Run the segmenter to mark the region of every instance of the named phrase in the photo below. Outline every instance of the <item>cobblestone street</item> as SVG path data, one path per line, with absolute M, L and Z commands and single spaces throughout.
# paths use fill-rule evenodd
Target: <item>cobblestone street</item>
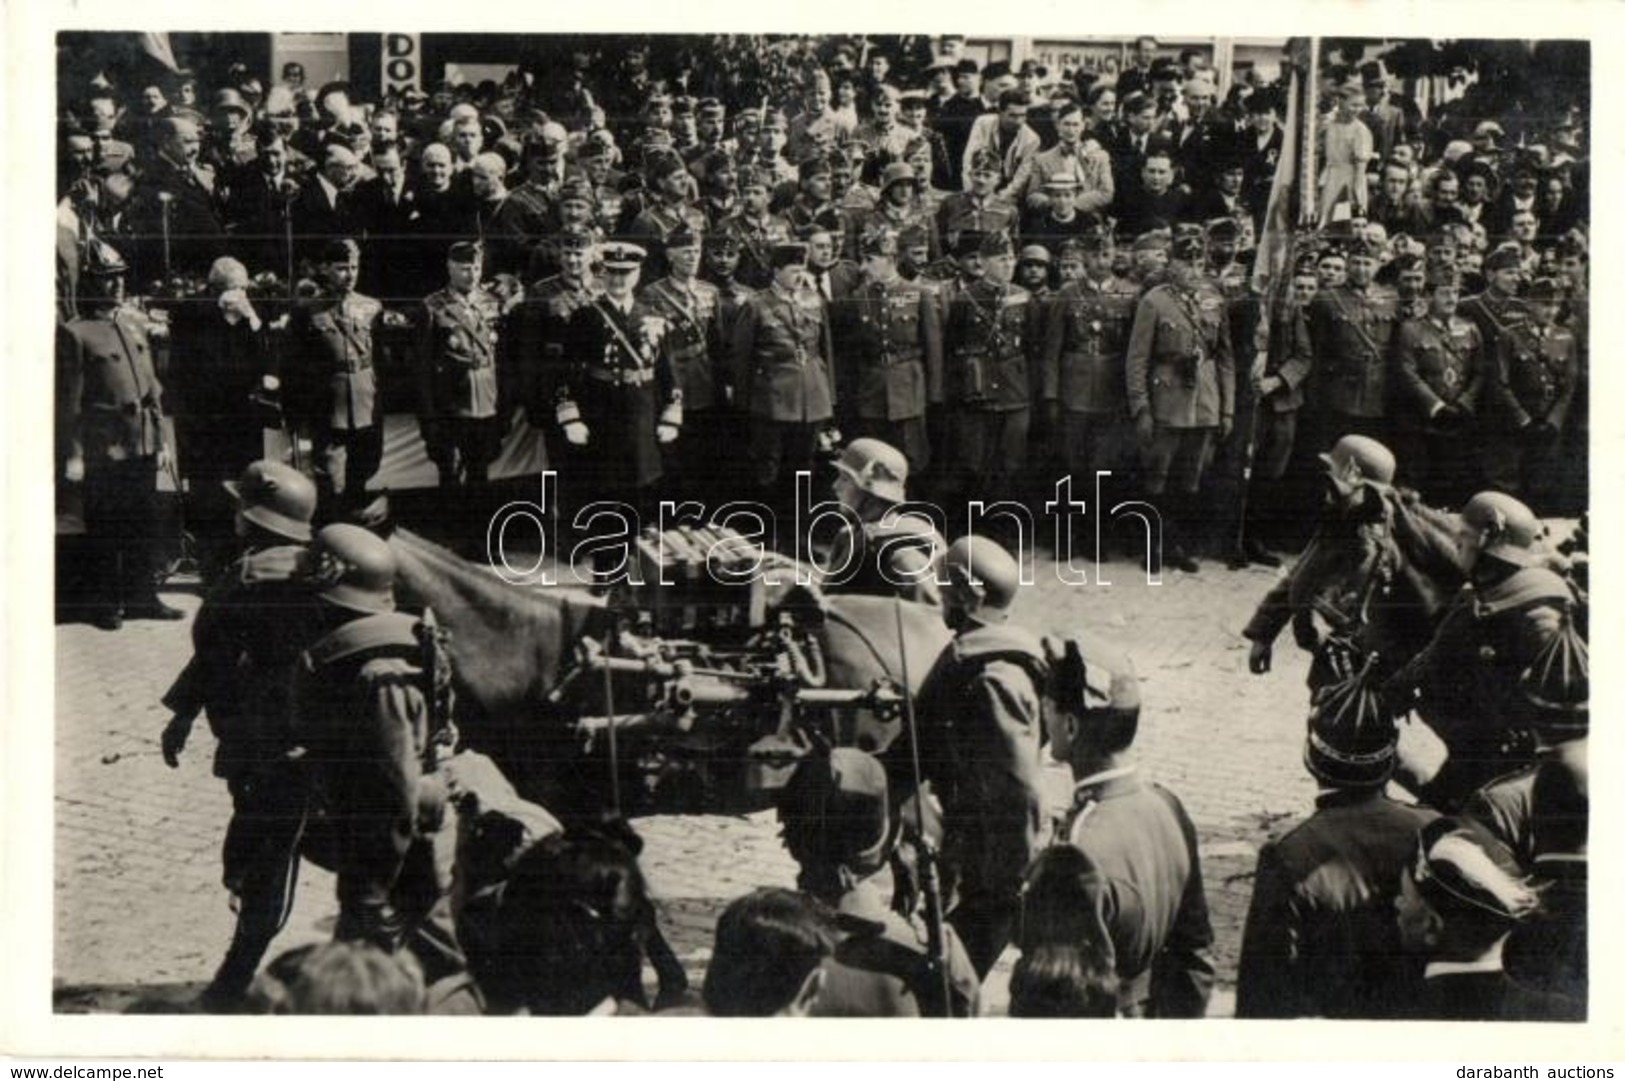
M 112 635 L 81 624 L 56 627 L 55 988 L 58 1010 L 122 1010 L 141 1000 L 184 1002 L 207 981 L 230 936 L 232 917 L 219 877 L 219 844 L 230 809 L 224 785 L 210 774 L 212 739 L 200 723 L 178 771 L 163 766 L 158 737 L 167 717 L 157 700 L 189 654 L 189 623 L 134 622 Z M 1210 1012 L 1231 1014 L 1236 959 L 1258 845 L 1311 805 L 1314 788 L 1299 759 L 1304 709 L 1304 658 L 1284 639 L 1271 676 L 1250 677 L 1240 628 L 1276 572 L 1253 569 L 1235 573 L 1209 561 L 1197 577 L 1170 573 L 1161 586 L 1148 586 L 1139 570 L 1119 561 L 1105 567 L 1111 586 L 1064 587 L 1043 561 L 1018 604 L 1017 621 L 1034 630 L 1086 627 L 1121 644 L 1136 663 L 1146 703 L 1138 749 L 1143 768 L 1183 798 L 1200 831 L 1207 889 L 1215 926 L 1221 984 Z M 769 812 L 745 817 L 668 817 L 637 822 L 647 842 L 644 860 L 669 939 L 697 981 L 708 955 L 716 917 L 729 901 L 758 885 L 791 885 L 794 873 Z M 273 951 L 329 936 L 334 908 L 331 877 L 306 865 L 293 918 Z M 1011 955 L 1007 954 L 987 988 L 988 1005 L 1001 1011 Z M 165 599 L 194 613 L 199 600 L 183 584 Z M 1070 789 L 1062 769 L 1050 770 L 1058 800 Z

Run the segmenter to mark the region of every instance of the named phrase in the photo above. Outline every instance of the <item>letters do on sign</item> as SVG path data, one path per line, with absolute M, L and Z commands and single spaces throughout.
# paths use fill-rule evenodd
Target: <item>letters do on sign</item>
M 385 33 L 383 37 L 383 93 L 397 93 L 409 89 L 421 89 L 421 50 L 419 36 L 415 34 L 397 33 Z

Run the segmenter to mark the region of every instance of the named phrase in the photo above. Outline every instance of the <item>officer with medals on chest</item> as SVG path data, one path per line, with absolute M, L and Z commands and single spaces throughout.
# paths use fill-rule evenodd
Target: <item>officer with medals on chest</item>
M 683 419 L 683 397 L 670 356 L 667 319 L 634 295 L 645 252 L 631 243 L 609 243 L 600 250 L 604 292 L 571 313 L 564 331 L 562 379 L 555 391 L 555 415 L 577 466 L 573 473 L 582 500 L 615 500 L 640 508 L 664 471 L 662 446 L 676 441 Z
M 665 245 L 669 273 L 641 289 L 638 300 L 666 321 L 666 343 L 683 403 L 683 439 L 673 445 L 668 459 L 679 485 L 674 495 L 685 495 L 710 504 L 713 496 L 725 495 L 721 463 L 727 459 L 726 407 L 731 392 L 724 357 L 719 289 L 697 277 L 701 259 L 701 233 L 684 224 L 667 236 Z
M 1043 345 L 1042 397 L 1050 416 L 1049 430 L 1060 433 L 1062 458 L 1078 489 L 1092 492 L 1095 470 L 1112 470 L 1121 449 L 1126 403 L 1124 368 L 1128 338 L 1136 307 L 1136 286 L 1112 274 L 1112 247 L 1110 235 L 1103 227 L 1082 236 L 1078 243 L 1084 274 L 1059 289 L 1048 307 Z
M 1396 426 L 1401 459 L 1411 470 L 1411 485 L 1422 493 L 1431 506 L 1458 507 L 1478 488 L 1478 418 L 1487 365 L 1478 328 L 1470 321 L 1456 315 L 1460 286 L 1452 270 L 1441 269 L 1432 277 L 1427 294 L 1427 315 L 1401 322 L 1394 345 L 1394 377 L 1397 409 Z
M 85 540 L 91 564 L 84 587 L 87 617 L 103 630 L 118 630 L 125 618 L 182 619 L 183 613 L 162 603 L 155 594 L 153 555 L 158 531 L 157 472 L 168 465 L 170 455 L 161 424 L 162 387 L 157 378 L 146 318 L 122 302 L 126 263 L 112 247 L 93 237 L 88 246 L 80 290 L 82 316 L 58 327 L 56 343 L 58 431 L 63 478 L 71 484 L 83 484 Z
M 1033 402 L 1038 385 L 1036 362 L 1041 342 L 1043 313 L 1028 292 L 1009 282 L 1014 256 L 1008 236 L 993 233 L 980 238 L 979 259 L 982 272 L 954 294 L 947 305 L 944 398 L 949 414 L 948 494 L 960 500 L 995 498 L 1011 490 L 1025 463 Z
M 1556 316 L 1565 294 L 1558 280 L 1543 277 L 1532 284 L 1526 299 L 1527 319 L 1503 333 L 1487 384 L 1493 433 L 1485 448 L 1486 481 L 1498 490 L 1516 494 L 1539 510 L 1546 511 L 1560 500 L 1565 470 L 1573 466 L 1561 452 L 1581 374 L 1580 345 L 1574 332 L 1556 323 Z
M 488 468 L 500 452 L 504 426 L 498 410 L 497 348 L 500 305 L 480 284 L 482 252 L 476 243 L 460 242 L 448 249 L 447 287 L 426 297 L 419 327 L 420 403 L 419 419 L 428 452 L 439 473 L 440 485 L 445 488 L 482 487 L 488 482 Z
M 897 272 L 898 234 L 882 226 L 866 234 L 861 241 L 863 277 L 848 298 L 831 306 L 831 319 L 842 408 L 841 427 L 849 435 L 877 439 L 902 449 L 912 470 L 921 471 L 929 464 L 931 449 L 926 430 L 926 408 L 942 399 L 942 321 L 934 290 L 902 279 Z
M 1356 238 L 1346 246 L 1346 281 L 1320 289 L 1305 310 L 1306 329 L 1300 339 L 1309 352 L 1308 398 L 1313 412 L 1315 450 L 1326 450 L 1344 435 L 1357 434 L 1381 440 L 1387 437 L 1386 397 L 1391 343 L 1397 324 L 1396 302 L 1392 292 L 1374 284 L 1377 249 L 1365 238 Z
M 524 300 L 515 314 L 516 359 L 518 392 L 529 424 L 551 438 L 552 461 L 560 457 L 554 421 L 554 392 L 564 376 L 565 329 L 573 312 L 591 303 L 602 290 L 592 272 L 592 255 L 595 237 L 587 227 L 566 228 L 558 237 L 559 272 L 527 287 Z
M 383 441 L 379 389 L 374 361 L 379 333 L 384 323 L 384 307 L 379 301 L 355 292 L 360 260 L 359 246 L 352 240 L 336 239 L 323 248 L 320 269 L 325 289 L 319 298 L 294 310 L 288 332 L 289 350 L 285 366 L 287 401 L 293 415 L 313 427 L 318 486 L 325 500 L 359 506 L 367 483 L 381 465 Z
M 742 307 L 733 330 L 730 349 L 737 400 L 749 415 L 749 453 L 757 486 L 770 506 L 788 509 L 797 470 L 813 470 L 821 434 L 830 427 L 837 399 L 831 354 L 827 308 L 808 281 L 808 245 L 784 242 L 771 249 L 772 285 L 750 297 Z
M 1214 442 L 1229 437 L 1234 415 L 1234 367 L 1224 297 L 1217 285 L 1200 274 L 1206 241 L 1201 226 L 1181 226 L 1175 234 L 1163 282 L 1150 289 L 1138 303 L 1125 360 L 1128 408 L 1137 432 L 1145 491 L 1163 518 L 1163 542 L 1148 545 L 1148 571 L 1157 572 L 1162 561 L 1188 574 L 1200 569 L 1192 553 L 1204 517 L 1196 498 Z

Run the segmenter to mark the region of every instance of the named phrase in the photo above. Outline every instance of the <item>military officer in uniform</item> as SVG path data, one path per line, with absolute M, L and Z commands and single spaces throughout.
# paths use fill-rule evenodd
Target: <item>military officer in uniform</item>
M 665 247 L 667 239 L 680 228 L 685 227 L 693 233 L 704 233 L 706 226 L 704 214 L 689 203 L 693 181 L 679 155 L 673 152 L 663 154 L 649 171 L 656 198 L 632 221 L 626 232 L 626 237 L 647 250 L 648 273 L 651 280 L 664 275 L 667 269 Z
M 1386 438 L 1388 381 L 1391 342 L 1397 323 L 1393 293 L 1373 283 L 1377 252 L 1371 242 L 1358 237 L 1346 247 L 1346 280 L 1340 285 L 1322 286 L 1303 313 L 1307 329 L 1300 339 L 1311 352 L 1302 362 L 1310 364 L 1307 395 L 1313 419 L 1312 452 L 1324 451 L 1344 435 L 1359 434 L 1380 440 Z
M 755 482 L 770 506 L 788 510 L 796 471 L 813 469 L 820 435 L 831 423 L 837 401 L 827 311 L 818 294 L 808 287 L 808 248 L 805 244 L 781 243 L 771 249 L 772 285 L 749 298 L 741 309 L 729 344 L 736 398 L 749 417 L 749 456 L 753 464 Z
M 718 288 L 698 278 L 702 244 L 701 235 L 685 224 L 668 235 L 665 244 L 669 274 L 641 289 L 639 300 L 666 322 L 666 345 L 683 401 L 683 438 L 673 446 L 676 460 L 670 462 L 678 484 L 672 497 L 690 497 L 711 505 L 734 489 L 725 468 L 730 459 L 726 415 L 730 388 L 722 328 L 721 297 Z
M 1545 277 L 1532 283 L 1525 301 L 1527 319 L 1508 326 L 1502 334 L 1487 383 L 1491 437 L 1485 444 L 1486 481 L 1497 489 L 1519 496 L 1538 510 L 1550 510 L 1558 500 L 1564 481 L 1563 473 L 1573 465 L 1560 453 L 1580 378 L 1579 342 L 1572 331 L 1555 323 L 1564 290 L 1557 280 Z
M 229 1011 L 240 1007 L 261 960 L 291 911 L 302 835 L 308 810 L 305 777 L 293 750 L 289 685 L 299 653 L 322 634 L 314 591 L 305 577 L 317 494 L 314 484 L 298 470 L 274 461 L 256 461 L 225 488 L 239 501 L 235 517 L 242 550 L 205 598 L 192 628 L 193 655 L 161 701 L 173 714 L 160 740 L 166 764 L 176 767 L 198 715 L 205 712 L 216 743 L 214 774 L 226 781 L 234 808 L 222 850 L 224 883 L 236 900 L 237 923 L 232 942 L 201 1002 L 206 1008 Z
M 1413 471 L 1408 481 L 1435 507 L 1457 507 L 1477 489 L 1479 416 L 1488 367 L 1478 329 L 1472 322 L 1456 315 L 1460 287 L 1453 273 L 1445 271 L 1429 285 L 1427 315 L 1402 321 L 1395 336 L 1393 371 L 1396 437 L 1401 459 Z
M 1234 367 L 1224 298 L 1217 285 L 1200 274 L 1205 242 L 1200 227 L 1183 227 L 1174 240 L 1164 280 L 1141 297 L 1134 318 L 1126 358 L 1128 413 L 1133 418 L 1140 447 L 1143 486 L 1162 516 L 1166 564 L 1189 574 L 1200 569 L 1191 552 L 1202 521 L 1196 498 L 1214 441 L 1229 438 L 1234 416 Z M 1158 565 L 1158 543 L 1147 546 L 1153 570 Z
M 564 373 L 565 328 L 574 311 L 592 302 L 602 290 L 592 273 L 593 235 L 585 228 L 566 229 L 558 238 L 559 272 L 528 287 L 514 318 L 517 392 L 531 426 L 553 435 L 553 394 Z M 556 442 L 551 459 L 558 459 Z
M 848 298 L 831 305 L 830 317 L 841 408 L 841 429 L 849 436 L 876 438 L 901 449 L 916 472 L 928 467 L 931 451 L 926 430 L 927 408 L 942 401 L 942 321 L 935 294 L 930 288 L 902 280 L 897 271 L 898 235 L 882 227 L 864 236 L 861 243 L 863 277 Z
M 824 564 L 827 576 L 821 583 L 826 592 L 842 591 L 884 596 L 897 596 L 927 604 L 941 603 L 936 573 L 947 546 L 934 524 L 922 514 L 899 511 L 899 506 L 907 501 L 908 459 L 899 449 L 874 438 L 858 438 L 849 443 L 835 464 L 834 497 L 852 513 L 846 527 L 836 536 Z
M 603 231 L 595 222 L 595 198 L 591 185 L 583 176 L 573 175 L 558 185 L 551 206 L 556 208 L 556 228 L 537 237 L 527 260 L 527 275 L 532 278 L 545 278 L 559 273 L 564 261 L 562 249 L 570 235 L 584 230 L 595 244 L 605 239 Z
M 1044 656 L 1036 638 L 1009 623 L 1009 610 L 1020 587 L 1020 567 L 1009 553 L 987 537 L 971 534 L 956 540 L 944 557 L 943 616 L 955 636 L 925 678 L 917 698 L 920 767 L 942 809 L 942 887 L 950 925 L 964 944 L 979 978 L 985 978 L 1016 930 L 1024 870 L 1042 843 L 1043 809 L 1038 785 L 1041 732 L 1040 690 L 1045 678 Z M 902 796 L 914 790 L 906 735 L 892 750 L 892 788 Z
M 971 163 L 971 184 L 967 191 L 952 193 L 943 199 L 938 209 L 938 232 L 947 250 L 959 250 L 958 238 L 963 231 L 970 230 L 983 234 L 998 233 L 1013 234 L 1019 225 L 1019 209 L 1016 204 L 996 191 L 1002 174 L 1002 162 L 997 153 L 984 149 L 973 153 Z
M 1115 958 L 1120 1016 L 1165 1019 L 1204 1017 L 1214 977 L 1213 940 L 1194 825 L 1176 794 L 1146 778 L 1129 755 L 1139 727 L 1140 688 L 1127 661 L 1088 641 L 1052 638 L 1043 640 L 1043 655 L 1049 674 L 1045 720 L 1051 757 L 1069 767 L 1074 784 L 1071 802 L 1058 826 L 1056 840 L 1080 850 L 1099 873 L 1094 888 L 1104 891 L 1090 906 L 1101 915 Z
M 1417 832 L 1438 817 L 1435 811 L 1389 798 L 1384 789 L 1395 768 L 1398 734 L 1368 678 L 1357 677 L 1326 687 L 1314 700 L 1303 755 L 1304 765 L 1320 787 L 1312 815 L 1261 849 L 1243 937 L 1237 989 L 1236 1017 L 1281 1019 L 1299 1017 L 1374 1019 L 1406 1015 L 1409 998 L 1420 990 L 1421 966 L 1402 952 L 1393 915 L 1404 867 L 1414 855 Z
M 480 285 L 482 251 L 476 243 L 460 242 L 450 246 L 447 261 L 448 286 L 426 298 L 419 322 L 419 422 L 431 461 L 436 465 L 442 488 L 485 487 L 489 468 L 500 452 L 504 418 L 499 414 L 497 360 L 500 303 Z
M 122 303 L 126 264 L 114 249 L 93 237 L 87 248 L 80 289 L 81 316 L 57 327 L 56 343 L 58 434 L 62 476 L 71 484 L 83 484 L 86 545 L 91 563 L 83 599 L 90 618 L 102 629 L 118 630 L 124 618 L 181 619 L 184 613 L 160 602 L 155 591 L 155 547 L 158 537 L 157 472 L 169 464 L 170 451 L 161 426 L 162 387 L 157 378 L 148 319 Z
M 737 276 L 741 256 L 739 240 L 726 232 L 718 231 L 706 234 L 704 242 L 703 280 L 717 289 L 719 305 L 719 321 L 725 350 L 732 337 L 732 329 L 745 302 L 755 293 L 754 289 L 740 281 Z M 734 404 L 733 388 L 726 384 L 723 389 L 725 399 L 730 406 Z
M 319 297 L 294 309 L 288 331 L 288 351 L 284 365 L 286 402 L 293 417 L 313 428 L 318 485 L 326 501 L 347 507 L 360 505 L 366 484 L 381 465 L 383 442 L 378 381 L 375 365 L 379 333 L 385 321 L 383 304 L 354 290 L 361 258 L 358 245 L 350 239 L 335 239 L 323 250 L 320 269 L 325 289 Z M 341 508 L 329 506 L 330 515 Z
M 1524 323 L 1528 317 L 1527 308 L 1518 295 L 1523 276 L 1523 255 L 1514 247 L 1503 246 L 1490 253 L 1484 260 L 1483 267 L 1487 286 L 1482 292 L 1461 301 L 1460 314 L 1476 323 L 1484 342 L 1486 356 L 1499 356 L 1501 338 L 1512 329 Z
M 1059 289 L 1048 307 L 1043 345 L 1042 397 L 1048 414 L 1048 430 L 1060 433 L 1061 457 L 1073 478 L 1074 491 L 1093 492 L 1096 470 L 1115 470 L 1124 445 L 1127 402 L 1124 378 L 1127 345 L 1137 303 L 1136 286 L 1112 274 L 1110 237 L 1103 229 L 1086 234 L 1079 242 L 1084 266 L 1083 276 Z
M 1550 558 L 1543 540 L 1544 526 L 1524 504 L 1502 492 L 1480 492 L 1461 510 L 1461 548 L 1468 581 L 1441 620 L 1430 643 L 1387 681 L 1382 694 L 1396 712 L 1417 708 L 1448 749 L 1448 758 L 1436 772 L 1430 763 L 1400 762 L 1402 782 L 1435 807 L 1450 813 L 1487 780 L 1532 760 L 1533 707 L 1517 688 L 1522 674 L 1564 626 L 1577 602 L 1572 586 L 1548 566 Z
M 600 249 L 604 292 L 571 312 L 564 329 L 562 378 L 555 389 L 555 416 L 567 444 L 573 448 L 581 500 L 621 501 L 644 513 L 651 487 L 664 475 L 663 447 L 676 441 L 683 422 L 683 393 L 671 360 L 668 321 L 634 295 L 646 252 L 635 244 L 611 243 Z M 597 571 L 608 569 L 601 559 Z
M 996 499 L 1012 489 L 1025 464 L 1032 409 L 1040 387 L 1037 360 L 1042 341 L 1043 312 L 1027 292 L 995 273 L 983 273 L 952 294 L 946 311 L 944 397 L 949 417 L 948 487 L 962 506 L 965 499 Z M 978 255 L 984 266 L 1001 260 L 1008 264 L 1013 257 L 1009 238 L 1000 233 L 983 237 Z
M 774 282 L 773 252 L 776 247 L 789 241 L 791 237 L 789 224 L 785 219 L 769 210 L 770 180 L 766 173 L 754 167 L 741 167 L 739 180 L 740 206 L 738 211 L 724 222 L 721 231 L 735 239 L 741 251 L 736 275 L 741 282 L 752 289 L 765 290 Z

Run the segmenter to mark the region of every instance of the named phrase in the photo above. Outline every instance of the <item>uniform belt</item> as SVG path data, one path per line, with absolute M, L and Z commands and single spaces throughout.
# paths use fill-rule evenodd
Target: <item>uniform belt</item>
M 114 413 L 126 416 L 134 416 L 141 412 L 146 411 L 156 412 L 159 408 L 156 402 L 148 397 L 136 402 L 128 402 L 113 404 L 93 403 L 88 408 L 93 411 Z
M 594 381 L 619 386 L 640 386 L 653 381 L 655 377 L 654 371 L 649 369 L 611 369 L 599 367 L 587 367 L 585 371 L 586 376 Z

